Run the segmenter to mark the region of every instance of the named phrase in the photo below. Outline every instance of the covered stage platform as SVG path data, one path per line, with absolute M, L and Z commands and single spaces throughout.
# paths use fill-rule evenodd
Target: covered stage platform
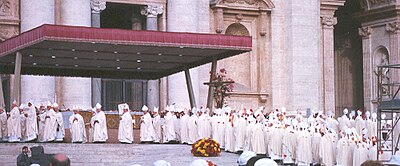
M 61 76 L 84 77 L 110 78 L 131 79 L 142 79 L 147 80 L 158 79 L 178 72 L 185 71 L 186 80 L 188 88 L 191 105 L 194 106 L 193 90 L 191 86 L 189 69 L 208 63 L 212 62 L 211 71 L 215 71 L 218 60 L 251 51 L 252 47 L 252 40 L 251 36 L 232 36 L 212 34 L 183 33 L 152 31 L 141 31 L 114 29 L 68 26 L 51 25 L 43 25 L 6 40 L 0 43 L 0 74 L 15 74 L 15 78 L 14 87 L 20 87 L 20 75 L 38 75 Z M 19 100 L 20 88 L 14 88 L 14 95 Z

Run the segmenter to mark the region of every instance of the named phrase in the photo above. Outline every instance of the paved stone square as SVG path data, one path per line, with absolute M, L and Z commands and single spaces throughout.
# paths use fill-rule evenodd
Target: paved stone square
M 191 161 L 201 157 L 194 157 L 190 152 L 192 146 L 179 144 L 90 144 L 92 143 L 84 144 L 58 143 L 0 143 L 0 165 L 5 166 L 11 166 L 16 164 L 16 159 L 23 145 L 30 147 L 40 145 L 44 147 L 46 153 L 52 154 L 57 153 L 63 153 L 70 157 L 72 163 L 74 166 L 111 165 L 123 166 L 135 164 L 140 164 L 143 166 L 151 166 L 153 162 L 160 159 L 169 161 L 172 166 L 184 166 L 189 165 Z M 237 154 L 222 152 L 220 157 L 205 157 L 201 159 L 211 160 L 219 166 L 234 166 L 239 155 Z

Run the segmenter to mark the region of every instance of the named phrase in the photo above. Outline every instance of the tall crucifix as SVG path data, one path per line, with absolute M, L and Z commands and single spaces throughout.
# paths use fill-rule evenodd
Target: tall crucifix
M 208 85 L 212 89 L 211 91 L 214 99 L 216 100 L 217 108 L 222 108 L 222 105 L 223 107 L 225 97 L 229 96 L 228 95 L 226 89 L 224 89 L 226 85 L 231 84 L 236 82 L 232 81 L 225 81 L 218 79 L 214 80 L 216 81 L 205 82 L 204 85 Z M 211 103 L 207 103 L 208 108 L 209 106 L 209 104 Z M 212 102 L 211 105 L 212 107 Z

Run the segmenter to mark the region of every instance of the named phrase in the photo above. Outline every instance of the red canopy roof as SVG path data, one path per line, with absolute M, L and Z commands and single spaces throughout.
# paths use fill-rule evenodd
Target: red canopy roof
M 43 25 L 36 28 L 9 39 L 0 43 L 0 73 L 6 73 L 10 74 L 14 72 L 14 64 L 16 52 L 21 52 L 23 56 L 21 74 L 67 76 L 121 78 L 148 79 L 155 79 L 179 72 L 187 68 L 191 68 L 211 62 L 214 57 L 217 60 L 251 51 L 252 44 L 250 36 L 233 36 L 210 34 L 184 33 L 180 33 L 153 31 L 141 31 L 113 29 L 51 25 Z

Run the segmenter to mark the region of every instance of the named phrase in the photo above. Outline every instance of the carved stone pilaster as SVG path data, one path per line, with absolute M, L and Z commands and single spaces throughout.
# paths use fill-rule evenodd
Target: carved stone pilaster
M 400 31 L 400 22 L 393 22 L 386 24 L 386 31 L 390 32 L 391 33 L 396 33 Z
M 372 28 L 370 27 L 362 27 L 358 29 L 358 32 L 361 37 L 366 38 L 370 37 L 370 36 L 372 32 Z
M 91 11 L 93 13 L 99 13 L 104 10 L 106 9 L 106 4 L 105 0 L 92 0 L 90 1 Z
M 156 17 L 164 12 L 164 8 L 163 6 L 159 6 L 150 5 L 142 7 L 141 12 L 141 14 L 146 16 L 149 17 Z
M 333 28 L 333 26 L 337 24 L 337 18 L 332 16 L 321 16 L 321 24 L 323 27 L 324 28 Z

